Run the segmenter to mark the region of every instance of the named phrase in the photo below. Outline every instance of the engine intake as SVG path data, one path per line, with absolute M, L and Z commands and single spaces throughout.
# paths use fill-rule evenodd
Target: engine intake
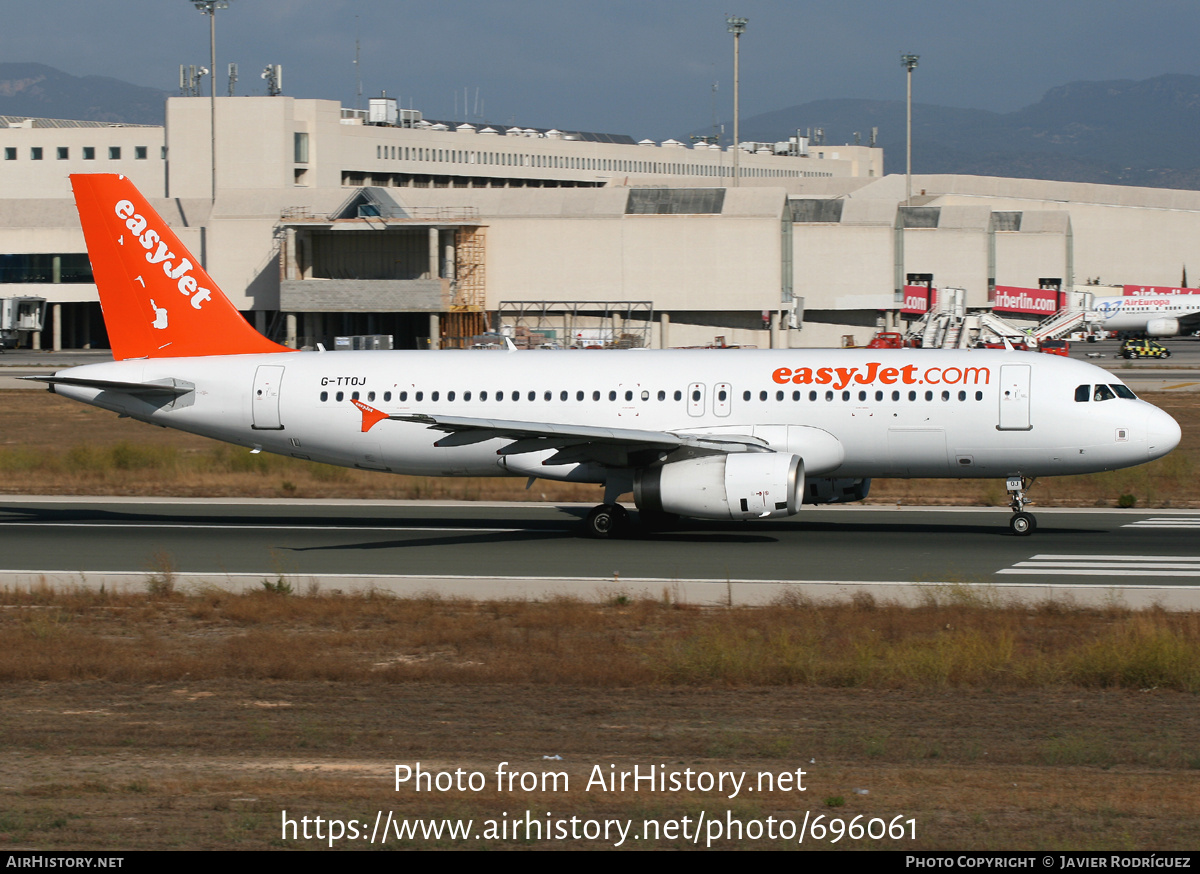
M 638 471 L 633 482 L 636 506 L 643 511 L 662 512 L 707 519 L 746 519 L 793 515 L 800 510 L 804 491 L 804 463 L 798 455 L 760 452 L 710 456 L 674 462 Z

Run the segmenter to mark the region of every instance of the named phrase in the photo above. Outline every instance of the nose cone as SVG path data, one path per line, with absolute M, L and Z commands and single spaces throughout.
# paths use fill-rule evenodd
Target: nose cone
M 1181 438 L 1181 430 L 1179 425 L 1170 415 L 1152 406 L 1148 413 L 1146 424 L 1148 458 L 1155 459 L 1164 456 L 1174 449 L 1179 443 Z

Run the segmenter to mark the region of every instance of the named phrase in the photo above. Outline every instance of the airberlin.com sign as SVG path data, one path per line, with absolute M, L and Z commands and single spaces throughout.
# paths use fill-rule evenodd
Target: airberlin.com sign
M 1052 289 L 1028 288 L 996 285 L 993 306 L 994 311 L 1048 316 L 1059 310 L 1059 291 Z

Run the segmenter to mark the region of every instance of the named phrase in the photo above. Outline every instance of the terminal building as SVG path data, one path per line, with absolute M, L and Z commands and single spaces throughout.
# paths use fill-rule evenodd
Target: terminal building
M 214 163 L 209 98 L 170 98 L 163 127 L 0 117 L 0 297 L 41 296 L 50 303 L 45 329 L 32 340 L 41 348 L 98 347 L 107 342 L 67 176 L 72 173 L 117 172 L 130 177 L 258 329 L 288 345 L 339 348 L 347 337 L 371 337 L 395 348 L 468 347 L 502 331 L 524 343 L 590 346 L 735 345 L 780 348 L 864 343 L 877 329 L 917 318 L 932 304 L 931 288 L 963 288 L 966 306 L 1044 318 L 1047 294 L 1104 285 L 1178 286 L 1188 263 L 1200 271 L 1200 192 L 967 176 L 913 176 L 911 199 L 903 176 L 884 176 L 882 150 L 870 146 L 817 144 L 798 132 L 778 143 L 742 143 L 740 149 L 583 132 L 434 122 L 381 97 L 366 112 L 344 109 L 335 101 L 274 97 L 217 97 Z

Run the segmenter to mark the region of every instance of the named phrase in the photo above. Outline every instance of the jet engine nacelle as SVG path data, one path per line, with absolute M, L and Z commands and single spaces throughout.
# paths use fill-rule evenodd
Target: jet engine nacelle
M 692 517 L 725 520 L 794 515 L 800 510 L 804 488 L 804 464 L 799 456 L 779 453 L 753 452 L 709 456 L 670 463 L 637 472 L 634 483 L 635 502 L 641 511 L 670 513 Z
M 803 503 L 815 505 L 852 502 L 864 500 L 868 495 L 872 479 L 830 478 L 809 479 L 804 483 Z
M 1175 318 L 1158 318 L 1147 321 L 1146 335 L 1153 337 L 1165 337 L 1174 336 L 1179 333 L 1179 321 Z

